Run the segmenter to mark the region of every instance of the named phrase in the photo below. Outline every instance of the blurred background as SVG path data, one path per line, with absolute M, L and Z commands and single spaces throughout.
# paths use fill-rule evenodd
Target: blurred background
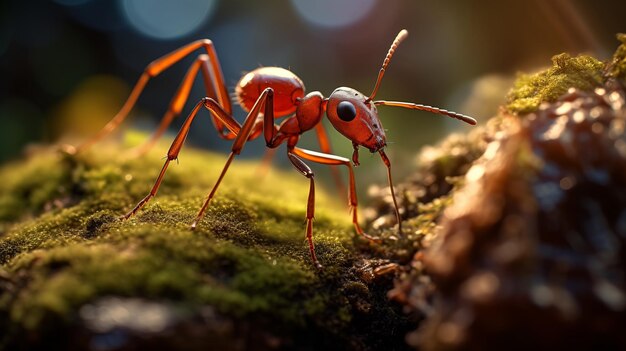
M 0 162 L 18 159 L 27 144 L 34 143 L 57 143 L 63 140 L 84 140 L 100 129 L 119 109 L 146 65 L 156 58 L 198 38 L 209 38 L 214 40 L 230 93 L 243 73 L 260 66 L 280 66 L 293 70 L 304 82 L 308 91 L 320 90 L 327 97 L 337 86 L 350 86 L 366 94 L 370 93 L 380 66 L 392 40 L 400 29 L 408 28 L 409 36 L 396 53 L 377 96 L 381 99 L 409 101 L 433 105 L 471 115 L 482 121 L 495 114 L 517 71 L 535 71 L 550 63 L 551 56 L 560 52 L 589 53 L 606 60 L 616 47 L 615 33 L 626 30 L 623 18 L 626 8 L 625 1 L 541 0 L 425 1 L 342 0 L 223 1 L 215 0 L 81 0 L 5 1 L 0 4 Z M 468 130 L 461 123 L 431 114 L 382 106 L 379 110 L 390 144 L 388 149 L 398 180 L 411 170 L 417 150 L 425 144 L 432 144 L 450 132 Z M 196 55 L 192 55 L 150 82 L 118 137 L 131 127 L 147 132 L 153 131 L 187 69 Z M 199 147 L 223 150 L 231 146 L 217 137 L 208 118 L 198 118 L 187 142 Z M 384 180 L 384 169 L 378 157 L 362 149 L 361 159 L 364 169 L 358 170 L 359 184 Z M 336 154 L 350 157 L 352 144 L 327 124 Z M 260 139 L 247 145 L 242 158 L 260 158 L 265 144 Z M 186 116 L 193 106 L 204 95 L 199 78 L 182 115 Z M 318 149 L 314 135 L 305 135 L 301 146 Z M 170 141 L 182 122 L 181 117 L 174 123 L 165 139 Z M 287 163 L 281 151 L 274 163 Z M 236 119 L 242 120 L 244 115 L 236 106 Z M 150 151 L 165 154 L 166 146 Z

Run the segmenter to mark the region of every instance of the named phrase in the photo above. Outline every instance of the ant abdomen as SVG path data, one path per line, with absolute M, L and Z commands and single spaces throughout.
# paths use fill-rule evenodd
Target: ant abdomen
M 250 111 L 262 93 L 267 88 L 272 88 L 274 91 L 274 111 L 275 117 L 281 117 L 289 115 L 295 112 L 298 101 L 303 98 L 305 89 L 302 80 L 292 72 L 286 69 L 278 67 L 260 67 L 244 75 L 237 84 L 235 90 L 238 102 L 246 112 Z

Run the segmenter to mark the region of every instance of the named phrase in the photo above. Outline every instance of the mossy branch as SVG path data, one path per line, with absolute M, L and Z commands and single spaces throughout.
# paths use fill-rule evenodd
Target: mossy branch
M 568 54 L 563 53 L 552 58 L 553 66 L 547 70 L 534 74 L 520 74 L 507 98 L 507 109 L 511 112 L 519 114 L 525 114 L 536 110 L 542 102 L 555 100 L 572 88 L 584 90 L 590 90 L 603 84 L 604 80 L 604 63 L 590 56 L 582 55 L 573 58 Z
M 542 102 L 553 102 L 572 88 L 584 91 L 589 91 L 601 86 L 610 78 L 624 80 L 626 76 L 626 34 L 618 34 L 617 38 L 621 43 L 612 58 L 605 63 L 591 56 L 583 55 L 573 57 L 565 53 L 557 55 L 552 58 L 552 67 L 534 74 L 519 74 L 514 86 L 508 94 L 506 108 L 509 112 L 520 115 L 526 114 L 537 110 Z

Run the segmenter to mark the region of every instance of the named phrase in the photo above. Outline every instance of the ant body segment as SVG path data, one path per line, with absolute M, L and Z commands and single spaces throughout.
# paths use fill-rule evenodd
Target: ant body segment
M 147 66 L 118 114 L 95 136 L 77 147 L 66 146 L 66 152 L 75 153 L 86 149 L 116 129 L 128 115 L 149 80 L 198 49 L 203 49 L 207 52 L 198 56 L 187 72 L 157 130 L 147 142 L 134 151 L 138 154 L 146 152 L 166 130 L 171 122 L 181 111 L 188 99 L 192 84 L 200 71 L 207 95 L 197 103 L 183 124 L 167 152 L 167 158 L 150 192 L 131 210 L 123 218 L 131 217 L 156 195 L 170 162 L 177 159 L 194 119 L 202 108 L 209 110 L 212 121 L 220 137 L 233 141 L 230 154 L 217 180 L 191 226 L 196 228 L 235 156 L 240 153 L 246 142 L 263 135 L 267 147 L 273 149 L 286 142 L 288 159 L 297 170 L 310 180 L 310 186 L 306 214 L 306 232 L 311 258 L 316 267 L 321 267 L 316 256 L 312 238 L 315 195 L 314 173 L 305 161 L 335 166 L 342 165 L 348 167 L 349 181 L 348 198 L 352 213 L 352 221 L 357 233 L 370 240 L 377 240 L 366 234 L 358 224 L 357 203 L 353 165 L 359 166 L 358 147 L 363 146 L 373 153 L 378 152 L 385 165 L 398 223 L 398 231 L 401 232 L 401 220 L 393 188 L 391 173 L 391 164 L 383 149 L 387 144 L 384 130 L 377 111 L 377 106 L 393 106 L 426 111 L 451 117 L 473 125 L 477 122 L 471 117 L 434 107 L 406 102 L 374 100 L 387 67 L 397 47 L 409 35 L 405 29 L 398 33 L 383 62 L 372 93 L 367 96 L 350 87 L 339 87 L 327 98 L 317 91 L 306 94 L 302 80 L 289 70 L 277 67 L 262 67 L 245 74 L 238 83 L 235 90 L 239 105 L 248 113 L 242 125 L 232 117 L 232 109 L 220 64 L 212 42 L 206 39 L 193 42 L 154 61 Z M 325 113 L 336 130 L 352 141 L 354 150 L 351 160 L 331 153 L 329 140 L 321 122 Z M 297 147 L 300 136 L 309 130 L 316 130 L 322 153 Z M 285 118 L 279 125 L 275 124 L 275 118 Z

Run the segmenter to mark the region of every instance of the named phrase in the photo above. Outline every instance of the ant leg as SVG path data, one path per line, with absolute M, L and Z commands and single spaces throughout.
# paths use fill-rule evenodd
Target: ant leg
M 332 154 L 332 151 L 329 138 L 325 128 L 322 123 L 318 123 L 315 127 L 316 134 L 321 151 L 328 154 Z M 275 149 L 270 148 L 265 153 L 258 171 L 260 177 L 264 177 L 267 173 L 276 151 Z M 341 173 L 337 167 L 331 165 L 331 173 L 338 191 L 343 194 L 347 194 L 347 191 L 341 177 Z
M 206 199 L 196 218 L 190 228 L 195 229 L 198 223 L 202 218 L 211 200 L 214 196 L 235 155 L 239 155 L 245 144 L 248 141 L 255 131 L 259 131 L 260 123 L 263 123 L 266 138 L 274 138 L 276 131 L 274 124 L 273 103 L 273 89 L 267 87 L 261 94 L 248 114 L 243 124 L 235 134 L 237 135 L 234 141 L 227 161 L 221 172 L 219 177 Z M 265 109 L 264 115 L 262 121 L 257 118 L 263 105 Z M 257 137 L 262 133 L 256 132 Z
M 65 152 L 69 154 L 76 154 L 87 149 L 97 142 L 105 137 L 116 129 L 126 118 L 148 82 L 150 77 L 145 71 L 138 80 L 126 101 L 118 113 L 95 135 L 78 146 L 66 145 L 62 147 Z
M 320 150 L 324 153 L 328 154 L 332 154 L 332 150 L 329 137 L 324 126 L 321 120 L 315 127 L 316 135 L 320 146 Z M 339 168 L 335 166 L 331 166 L 331 173 L 337 188 L 342 194 L 346 194 L 347 192 L 344 184 L 342 180 Z
M 365 233 L 358 224 L 357 198 L 354 173 L 352 164 L 351 164 L 349 159 L 335 155 L 322 153 L 295 147 L 293 150 L 294 154 L 307 160 L 326 165 L 345 165 L 349 171 L 349 191 L 348 195 L 350 208 L 352 212 L 352 219 L 355 229 L 359 235 L 361 235 L 367 239 L 373 241 L 380 241 L 380 239 L 371 236 Z
M 310 180 L 310 186 L 307 204 L 306 221 L 306 237 L 308 241 L 311 258 L 314 264 L 318 268 L 322 268 L 316 256 L 314 244 L 312 237 L 312 233 L 315 205 L 315 189 L 314 174 L 308 165 L 297 156 L 289 150 L 287 154 L 290 161 L 302 174 Z
M 76 147 L 68 145 L 64 147 L 65 151 L 71 154 L 80 152 L 88 148 L 115 130 L 126 118 L 138 99 L 140 95 L 150 79 L 156 76 L 197 49 L 204 48 L 210 60 L 210 71 L 213 78 L 211 81 L 214 88 L 217 92 L 217 100 L 227 115 L 232 115 L 232 107 L 224 81 L 223 74 L 212 41 L 205 39 L 195 41 L 180 48 L 155 60 L 147 66 L 132 90 L 127 100 L 117 114 L 94 136 L 90 139 Z M 224 125 L 217 121 L 219 125 L 223 129 Z
M 384 150 L 380 149 L 379 153 L 383 162 L 386 166 L 387 170 L 388 183 L 390 188 L 391 193 L 398 225 L 398 234 L 402 236 L 402 222 L 396 197 L 392 179 L 391 172 L 391 164 L 389 159 L 385 153 Z
M 209 56 L 205 54 L 198 56 L 194 63 L 190 66 L 177 91 L 170 103 L 167 110 L 160 123 L 157 130 L 153 134 L 148 141 L 130 151 L 132 157 L 138 157 L 143 155 L 150 150 L 167 129 L 171 123 L 181 112 L 189 97 L 192 86 L 200 68 L 203 68 L 203 73 L 208 70 Z M 206 96 L 215 99 L 218 98 L 209 74 L 203 74 Z
M 149 194 L 140 201 L 133 209 L 123 216 L 123 219 L 128 219 L 140 210 L 150 199 L 156 195 L 160 186 L 169 164 L 173 160 L 177 159 L 190 129 L 192 123 L 201 107 L 207 108 L 211 113 L 222 121 L 232 133 L 237 134 L 242 128 L 237 121 L 227 114 L 215 100 L 210 98 L 204 98 L 197 103 L 192 111 L 187 118 L 171 145 L 167 155 L 167 158 Z

